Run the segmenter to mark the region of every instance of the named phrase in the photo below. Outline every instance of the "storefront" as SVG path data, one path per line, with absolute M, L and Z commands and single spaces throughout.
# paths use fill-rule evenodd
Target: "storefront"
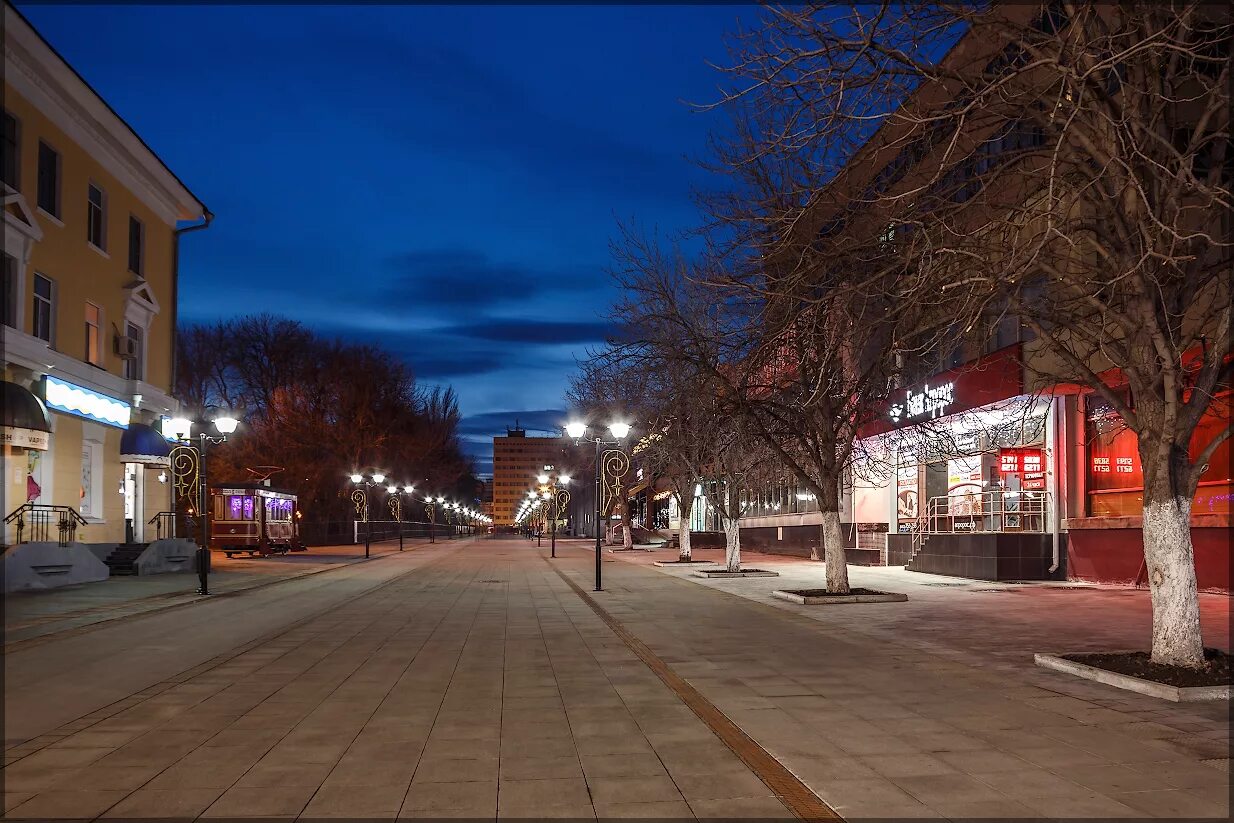
M 1069 578 L 1089 581 L 1146 585 L 1142 535 L 1143 473 L 1136 434 L 1126 428 L 1118 414 L 1102 398 L 1090 393 L 1080 403 L 1084 435 L 1082 444 L 1078 515 L 1063 521 L 1067 532 L 1067 566 Z M 1230 442 L 1228 438 L 1216 449 L 1200 477 L 1193 504 L 1191 532 L 1198 586 L 1203 590 L 1229 593 L 1231 585 L 1230 547 L 1234 534 L 1230 527 L 1232 477 Z M 1190 451 L 1193 459 L 1229 424 L 1230 391 L 1227 385 L 1218 395 L 1208 413 L 1201 420 L 1192 439 Z

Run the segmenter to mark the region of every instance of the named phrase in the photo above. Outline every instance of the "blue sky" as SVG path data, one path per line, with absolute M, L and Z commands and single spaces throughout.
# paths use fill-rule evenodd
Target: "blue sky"
M 724 63 L 723 35 L 754 14 L 752 7 L 729 5 L 651 6 L 80 6 L 19 4 L 25 15 L 217 215 L 211 230 L 187 236 L 182 249 L 180 310 L 188 322 L 264 310 L 292 316 L 326 334 L 381 344 L 409 361 L 421 382 L 453 385 L 459 395 L 468 447 L 482 473 L 491 470 L 491 438 L 519 419 L 527 427 L 549 426 L 562 418 L 563 394 L 576 357 L 603 339 L 612 291 L 605 271 L 618 221 L 632 221 L 668 236 L 698 221 L 690 191 L 709 182 L 694 161 L 705 155 L 707 130 L 722 126 L 722 114 L 696 112 L 682 101 L 710 102 L 722 77 L 706 61 Z

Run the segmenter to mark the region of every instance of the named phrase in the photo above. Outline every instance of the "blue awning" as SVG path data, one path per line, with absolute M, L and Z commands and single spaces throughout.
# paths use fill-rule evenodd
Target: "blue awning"
M 148 425 L 137 423 L 130 423 L 121 438 L 120 458 L 122 462 L 133 462 L 149 465 L 168 466 L 171 444 L 157 431 Z

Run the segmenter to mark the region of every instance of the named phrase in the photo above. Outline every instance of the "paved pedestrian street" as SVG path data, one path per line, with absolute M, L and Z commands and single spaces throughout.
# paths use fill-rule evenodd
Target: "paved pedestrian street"
M 893 635 L 886 616 L 901 603 L 844 607 L 836 619 L 760 600 L 764 580 L 727 581 L 743 595 L 647 565 L 643 557 L 605 557 L 605 592 L 592 593 L 593 556 L 582 541 L 561 541 L 556 560 L 527 540 L 512 537 L 439 544 L 212 601 L 110 621 L 85 635 L 56 638 L 6 654 L 6 727 L 29 713 L 19 735 L 6 728 L 5 807 L 9 819 L 428 818 L 659 818 L 790 819 L 801 816 L 858 818 L 1225 817 L 1228 811 L 1228 704 L 1172 704 L 1036 669 L 1023 661 L 985 667 L 971 649 L 948 648 L 945 627 L 974 619 L 971 608 L 949 613 L 945 595 L 924 612 L 927 642 L 918 643 L 907 621 Z M 60 714 L 38 710 L 51 680 L 72 684 L 56 694 Z M 876 642 L 852 624 L 863 615 L 883 627 Z M 96 680 L 115 697 L 98 706 Z M 1037 626 L 1025 620 L 1022 647 Z M 104 677 L 109 660 L 125 674 Z

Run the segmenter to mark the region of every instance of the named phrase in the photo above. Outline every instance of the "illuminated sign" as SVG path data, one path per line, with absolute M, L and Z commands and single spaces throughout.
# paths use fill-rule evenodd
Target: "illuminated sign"
M 44 399 L 47 406 L 52 409 L 121 428 L 127 428 L 130 421 L 131 406 L 126 402 L 62 380 L 46 374 L 43 379 L 44 387 Z
M 1112 458 L 1107 456 L 1099 457 L 1093 456 L 1091 469 L 1094 474 L 1107 474 L 1111 473 L 1122 474 L 1135 474 L 1134 458 L 1129 456 Z
M 955 402 L 955 385 L 951 381 L 934 387 L 926 384 L 919 393 L 911 389 L 906 391 L 903 403 L 894 403 L 888 411 L 893 422 L 898 423 L 902 420 L 933 419 L 943 415 L 946 409 Z
M 1044 471 L 1044 461 L 1042 449 L 1022 448 L 1012 448 L 1010 449 L 1001 449 L 999 453 L 999 469 L 1002 474 L 1040 473 Z
M 48 450 L 50 442 L 50 436 L 48 432 L 16 427 L 0 427 L 0 444 L 39 450 Z

